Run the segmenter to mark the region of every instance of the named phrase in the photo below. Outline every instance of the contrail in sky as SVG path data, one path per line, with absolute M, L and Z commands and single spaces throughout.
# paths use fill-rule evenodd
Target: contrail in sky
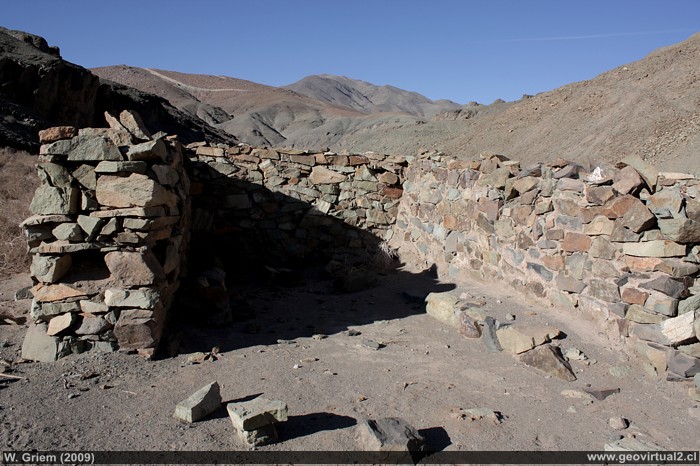
M 671 33 L 690 32 L 695 30 L 687 29 L 681 29 L 677 30 L 651 31 L 629 32 L 622 32 L 598 34 L 586 35 L 558 36 L 547 37 L 525 38 L 501 39 L 503 40 L 485 41 L 486 42 L 498 43 L 519 42 L 531 42 L 554 41 L 582 40 L 617 37 L 652 35 Z

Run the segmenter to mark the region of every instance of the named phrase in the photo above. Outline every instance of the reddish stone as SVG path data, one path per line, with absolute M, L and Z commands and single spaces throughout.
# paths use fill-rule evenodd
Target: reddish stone
M 584 252 L 588 251 L 592 243 L 592 239 L 588 236 L 583 234 L 571 232 L 567 232 L 564 237 L 562 244 L 562 250 L 569 252 L 575 252 L 579 251 Z
M 379 194 L 386 197 L 390 199 L 401 199 L 401 196 L 403 196 L 403 189 L 399 188 L 392 188 L 388 186 L 384 186 L 379 193 Z
M 488 220 L 492 222 L 498 220 L 499 216 L 499 211 L 502 206 L 502 201 L 498 200 L 492 200 L 481 198 L 478 202 L 478 207 L 479 211 L 483 212 Z
M 648 293 L 639 290 L 635 288 L 625 288 L 621 290 L 621 295 L 622 299 L 625 303 L 632 304 L 644 305 L 649 295 Z
M 635 191 L 642 186 L 643 182 L 637 171 L 630 166 L 626 166 L 615 174 L 612 187 L 621 194 L 627 194 Z
M 457 226 L 458 222 L 458 221 L 454 216 L 450 215 L 445 215 L 443 218 L 443 224 L 446 229 L 451 230 L 455 230 Z
M 350 155 L 348 159 L 348 164 L 351 166 L 366 164 L 369 162 L 368 158 L 364 156 Z
M 626 264 L 631 271 L 644 272 L 657 270 L 655 268 L 664 262 L 660 258 L 646 257 L 625 256 L 624 259 Z
M 56 126 L 39 131 L 39 142 L 43 144 L 65 139 L 70 139 L 77 135 L 76 127 L 71 126 Z
M 541 259 L 543 265 L 547 268 L 551 270 L 559 271 L 564 269 L 564 257 L 560 255 L 555 255 L 551 256 L 543 256 Z

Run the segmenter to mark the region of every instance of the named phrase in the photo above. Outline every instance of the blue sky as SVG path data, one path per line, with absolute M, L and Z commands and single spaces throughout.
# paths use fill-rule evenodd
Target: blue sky
M 684 40 L 700 29 L 700 1 L 696 0 L 555 0 L 526 1 L 414 0 L 218 0 L 180 1 L 23 0 L 2 2 L 0 25 L 44 36 L 50 44 L 59 46 L 65 59 L 86 67 L 122 64 L 187 72 L 231 76 L 270 85 L 285 85 L 312 74 L 338 74 L 379 84 L 389 84 L 424 94 L 433 99 L 446 98 L 462 103 L 473 101 L 489 103 L 498 98 L 512 100 L 596 76 L 609 69 L 640 59 L 654 49 Z

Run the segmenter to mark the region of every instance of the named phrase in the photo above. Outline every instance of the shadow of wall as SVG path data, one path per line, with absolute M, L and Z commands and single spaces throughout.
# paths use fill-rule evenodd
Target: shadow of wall
M 398 210 L 406 162 L 404 158 L 374 154 L 351 156 L 326 153 L 288 153 L 242 146 L 229 149 L 201 146 L 190 151 L 187 170 L 192 180 L 192 219 L 190 249 L 187 260 L 187 275 L 175 304 L 175 326 L 188 335 L 183 345 L 188 350 L 208 351 L 215 345 L 223 351 L 250 345 L 275 343 L 320 333 L 329 334 L 345 330 L 352 326 L 424 312 L 422 298 L 432 291 L 452 289 L 452 285 L 438 285 L 435 273 L 413 274 L 397 270 L 400 265 L 394 251 L 387 247 Z M 359 293 L 371 288 L 380 294 L 386 294 L 383 283 L 390 274 L 393 287 L 397 282 L 410 293 L 392 289 L 374 305 L 357 306 L 348 300 L 338 300 L 338 293 Z M 291 288 L 298 290 L 287 309 L 277 309 Z M 260 295 L 279 297 L 275 302 L 261 303 Z M 288 321 L 290 312 L 295 313 L 293 325 L 279 325 L 279 320 Z M 340 301 L 334 314 L 326 315 L 327 308 Z M 264 317 L 260 315 L 260 306 L 273 309 Z M 191 327 L 203 324 L 207 327 L 191 332 Z

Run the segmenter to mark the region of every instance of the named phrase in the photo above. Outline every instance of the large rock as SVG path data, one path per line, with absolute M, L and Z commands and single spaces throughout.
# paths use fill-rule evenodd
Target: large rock
M 74 242 L 78 242 L 83 240 L 83 233 L 81 227 L 76 223 L 70 222 L 68 223 L 63 223 L 58 225 L 52 230 L 52 234 L 56 239 L 61 240 Z
M 67 330 L 72 326 L 75 321 L 75 315 L 69 312 L 69 313 L 62 314 L 52 318 L 49 322 L 46 334 L 50 336 L 55 336 Z
M 94 172 L 98 174 L 132 173 L 145 174 L 148 169 L 148 164 L 144 161 L 102 161 L 94 168 Z M 95 190 L 95 187 L 91 188 Z
M 111 307 L 123 307 L 147 309 L 152 309 L 159 302 L 160 294 L 155 290 L 147 288 L 137 290 L 109 289 L 105 291 L 105 304 Z
M 219 384 L 216 382 L 212 382 L 197 391 L 187 398 L 176 405 L 174 417 L 184 422 L 191 423 L 201 420 L 218 409 L 222 403 Z
M 66 188 L 70 185 L 72 180 L 70 172 L 64 167 L 58 164 L 47 162 L 38 163 L 38 169 L 37 173 L 43 184 L 47 184 L 55 187 Z
M 78 328 L 73 332 L 77 335 L 97 335 L 114 327 L 106 319 L 100 316 L 91 316 L 88 314 L 83 317 Z
M 628 166 L 633 167 L 638 172 L 649 188 L 652 193 L 655 190 L 658 179 L 658 171 L 654 166 L 635 155 L 631 155 L 624 158 L 622 162 Z
M 640 288 L 649 289 L 661 292 L 673 298 L 684 298 L 688 296 L 688 287 L 683 283 L 673 279 L 668 276 L 660 276 L 650 281 L 641 283 Z
M 651 291 L 647 299 L 644 307 L 658 314 L 672 317 L 677 315 L 677 312 L 679 300 L 655 291 Z
M 105 255 L 105 262 L 110 272 L 113 279 L 118 281 L 127 286 L 145 286 L 160 282 L 164 279 L 164 273 L 161 265 L 153 253 L 149 250 L 143 252 L 111 251 Z
M 79 161 L 123 160 L 123 156 L 117 147 L 110 139 L 99 136 L 82 136 L 80 135 L 73 138 L 66 154 L 67 160 L 72 162 Z
M 164 142 L 160 139 L 156 139 L 154 140 L 131 146 L 130 146 L 127 152 L 127 158 L 131 161 L 151 161 L 155 160 L 164 162 L 167 158 L 167 148 Z
M 427 314 L 440 321 L 459 330 L 460 326 L 460 321 L 458 313 L 457 304 L 459 300 L 459 296 L 451 292 L 445 292 L 439 293 L 435 292 L 429 294 L 426 298 L 426 310 Z
M 545 326 L 525 325 L 519 326 L 515 325 L 511 325 L 497 330 L 498 341 L 503 349 L 514 354 L 519 354 L 557 338 L 561 333 L 558 329 Z
M 419 452 L 423 450 L 425 446 L 425 440 L 421 434 L 404 420 L 399 418 L 384 418 L 375 420 L 367 420 L 360 422 L 357 428 L 358 432 L 358 445 L 363 451 L 384 452 Z
M 21 355 L 22 359 L 44 362 L 51 362 L 57 360 L 58 346 L 58 339 L 47 334 L 47 324 L 43 324 L 29 325 L 22 346 Z
M 629 307 L 625 315 L 625 318 L 630 321 L 642 324 L 658 324 L 665 320 L 665 316 L 655 313 L 651 312 L 647 312 L 641 305 L 637 304 L 633 304 L 629 306 Z
M 59 214 L 64 215 L 69 215 L 77 212 L 80 197 L 77 188 L 71 187 L 64 188 L 49 186 L 42 183 L 35 191 L 34 196 L 30 204 L 30 209 L 34 214 L 45 215 Z
M 39 142 L 43 144 L 50 143 L 60 140 L 73 138 L 77 133 L 76 128 L 72 126 L 57 126 L 38 131 Z
M 121 350 L 129 351 L 155 348 L 159 340 L 162 329 L 158 322 L 154 319 L 151 312 L 138 309 L 128 309 L 122 311 L 114 328 L 114 334 L 118 341 Z
M 623 195 L 637 191 L 643 184 L 643 181 L 636 170 L 632 166 L 627 166 L 615 173 L 612 187 L 618 192 Z
M 312 170 L 309 177 L 309 181 L 314 184 L 338 184 L 346 180 L 346 176 L 333 170 L 320 166 L 315 166 Z
M 569 252 L 585 252 L 589 250 L 592 242 L 592 239 L 587 235 L 579 233 L 571 232 L 566 232 L 563 241 L 561 245 L 562 250 Z
M 564 358 L 558 348 L 551 345 L 543 345 L 535 348 L 519 355 L 519 360 L 527 365 L 535 368 L 549 375 L 568 381 L 575 381 L 576 377 L 573 372 L 570 365 Z
M 627 255 L 641 257 L 676 257 L 685 256 L 686 252 L 686 245 L 666 240 L 654 240 L 650 241 L 635 243 L 623 243 L 623 253 Z
M 680 243 L 695 243 L 700 242 L 700 222 L 685 218 L 677 218 L 673 219 L 663 219 L 658 221 L 659 230 L 670 240 Z
M 41 283 L 34 286 L 31 290 L 35 300 L 38 302 L 52 302 L 75 298 L 83 298 L 87 297 L 86 292 L 64 284 L 41 284 Z
M 587 288 L 583 291 L 584 295 L 588 296 L 610 303 L 618 303 L 621 299 L 618 286 L 614 282 L 600 279 L 593 279 L 589 281 Z
M 100 231 L 102 227 L 105 222 L 103 219 L 84 215 L 78 215 L 77 223 L 86 235 L 87 241 L 92 241 L 97 235 Z
M 288 416 L 288 409 L 286 403 L 278 400 L 271 400 L 262 397 L 258 397 L 248 401 L 227 403 L 227 410 L 234 428 L 238 430 L 251 431 L 274 423 L 286 421 Z
M 123 110 L 119 116 L 119 122 L 125 129 L 137 139 L 142 140 L 149 140 L 152 136 L 150 132 L 146 127 L 141 117 L 137 112 L 129 110 Z
M 700 359 L 689 356 L 675 349 L 669 349 L 666 354 L 667 357 L 668 375 L 675 376 L 681 379 L 691 378 L 700 372 Z
M 31 274 L 39 281 L 45 283 L 55 283 L 63 277 L 69 270 L 72 264 L 72 255 L 44 255 L 36 254 L 32 256 L 32 263 L 30 269 Z
M 654 226 L 656 222 L 656 218 L 652 213 L 641 201 L 635 199 L 628 207 L 625 212 L 621 212 L 622 221 L 622 225 L 628 228 L 635 233 L 639 233 L 647 230 Z
M 664 320 L 660 325 L 661 332 L 672 346 L 676 346 L 696 340 L 696 333 L 693 325 L 695 321 L 695 312 L 689 312 L 680 316 Z
M 177 201 L 177 196 L 173 193 L 145 175 L 133 173 L 126 177 L 112 176 L 107 175 L 99 177 L 97 181 L 96 194 L 96 198 L 99 204 L 106 206 L 119 208 L 138 207 L 147 207 L 164 205 L 172 207 L 176 205 Z

